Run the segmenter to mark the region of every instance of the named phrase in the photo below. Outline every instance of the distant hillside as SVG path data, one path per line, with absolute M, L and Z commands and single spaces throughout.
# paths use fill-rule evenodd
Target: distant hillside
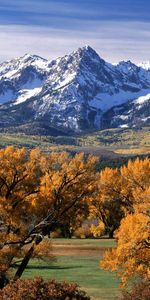
M 110 152 L 114 156 L 118 154 L 143 154 L 150 153 L 150 131 L 149 127 L 144 127 L 140 129 L 121 129 L 121 128 L 98 131 L 95 133 L 86 135 L 78 136 L 56 136 L 58 137 L 50 136 L 35 136 L 20 134 L 16 134 L 0 133 L 0 147 L 4 147 L 8 145 L 23 146 L 31 148 L 35 147 L 39 147 L 42 149 L 63 150 L 67 149 L 70 151 L 83 151 L 87 153 L 94 153 L 98 155 L 109 156 Z

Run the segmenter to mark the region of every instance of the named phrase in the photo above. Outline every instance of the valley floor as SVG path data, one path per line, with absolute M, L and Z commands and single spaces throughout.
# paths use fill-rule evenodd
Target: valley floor
M 116 246 L 114 240 L 102 239 L 95 239 L 97 240 L 89 239 L 53 239 L 53 253 L 56 257 L 56 262 L 50 263 L 35 261 L 31 261 L 24 275 L 25 278 L 36 276 L 42 276 L 46 279 L 53 278 L 59 281 L 63 281 L 67 280 L 73 282 L 77 282 L 80 287 L 84 290 L 90 295 L 92 300 L 111 300 L 116 298 L 120 293 L 119 282 L 115 275 L 109 272 L 102 270 L 99 266 L 99 262 L 105 250 L 111 247 Z

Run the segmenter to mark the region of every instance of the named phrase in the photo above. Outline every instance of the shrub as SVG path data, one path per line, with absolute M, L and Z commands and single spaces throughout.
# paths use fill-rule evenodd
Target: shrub
M 124 291 L 123 294 L 118 300 L 149 300 L 150 298 L 150 280 L 146 280 L 148 281 L 143 281 L 133 286 L 132 290 L 131 291 L 131 292 Z
M 62 283 L 57 283 L 56 281 L 52 280 L 44 281 L 42 278 L 38 277 L 40 278 L 28 279 L 20 279 L 15 282 L 12 282 L 7 285 L 1 290 L 0 291 L 0 299 L 3 300 L 57 300 L 90 300 L 90 298 L 86 296 L 85 292 L 79 290 L 77 285 L 75 284 L 71 284 L 66 282 Z
M 80 227 L 74 232 L 74 236 L 78 238 L 88 238 L 93 237 L 93 235 L 90 228 L 90 225 L 86 224 L 84 224 Z
M 95 238 L 100 237 L 105 234 L 105 227 L 104 223 L 100 221 L 99 224 L 95 225 L 96 224 L 92 224 L 90 229 L 91 231 L 91 232 Z

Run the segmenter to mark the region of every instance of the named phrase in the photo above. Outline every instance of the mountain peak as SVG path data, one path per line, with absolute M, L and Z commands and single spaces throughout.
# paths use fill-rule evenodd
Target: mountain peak
M 134 66 L 138 67 L 132 62 L 130 61 L 132 60 L 129 60 L 125 61 L 121 61 L 117 64 L 120 66 L 123 65 L 121 66 L 126 66 L 124 65 L 129 66 Z
M 125 61 L 123 61 L 119 62 L 116 66 L 118 70 L 127 75 L 129 72 L 134 73 L 132 72 L 137 73 L 137 71 L 139 67 L 133 63 L 129 60 Z
M 85 52 L 87 52 L 96 53 L 96 52 L 91 46 L 87 45 L 86 45 L 82 47 L 80 47 L 78 48 Z
M 94 63 L 100 62 L 104 62 L 104 61 L 93 48 L 88 45 L 84 45 L 86 46 L 80 47 L 75 51 L 71 54 L 73 54 L 73 56 L 77 56 L 78 57 L 82 60 L 89 61 L 89 60 L 93 62 Z
M 33 55 L 29 53 L 25 53 L 22 57 L 24 59 L 28 59 L 33 57 L 35 55 Z
M 90 54 L 99 56 L 95 50 L 90 46 L 88 45 L 86 45 L 82 47 L 79 47 L 77 51 L 84 53 L 89 53 Z
M 38 60 L 47 61 L 47 60 L 37 55 L 34 55 L 27 53 L 19 59 L 21 59 L 21 60 L 25 61 L 25 62 Z

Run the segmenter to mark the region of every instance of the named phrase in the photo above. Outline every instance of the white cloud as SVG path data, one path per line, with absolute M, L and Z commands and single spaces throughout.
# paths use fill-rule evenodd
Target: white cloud
M 150 23 L 134 22 L 110 22 L 102 21 L 104 22 L 93 21 L 89 23 L 80 21 L 79 26 L 83 30 L 63 29 L 65 30 L 53 28 L 15 25 L 0 25 L 0 61 L 24 55 L 26 53 L 37 54 L 50 59 L 60 56 L 75 50 L 79 47 L 88 44 L 92 47 L 105 59 L 111 62 L 130 59 L 133 61 L 137 62 L 150 59 L 149 53 L 150 45 Z

